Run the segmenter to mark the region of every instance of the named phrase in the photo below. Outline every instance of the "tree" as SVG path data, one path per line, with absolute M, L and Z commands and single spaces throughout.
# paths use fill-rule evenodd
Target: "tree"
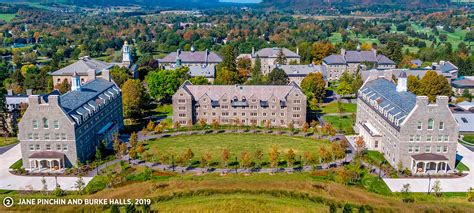
M 262 150 L 258 149 L 255 152 L 254 157 L 256 161 L 256 167 L 260 168 L 261 167 L 261 163 L 263 158 L 263 154 L 264 155 Z
M 326 84 L 324 80 L 324 76 L 322 74 L 318 72 L 319 73 L 311 73 L 304 78 L 301 83 L 301 87 L 304 93 L 308 98 L 308 101 L 312 101 L 310 100 L 315 99 L 319 102 L 324 98 L 326 92 L 325 88 Z M 313 107 L 312 110 L 316 110 L 317 109 L 313 109 L 315 107 Z
M 248 83 L 248 84 L 253 85 L 259 85 L 264 84 L 264 80 L 261 69 L 261 60 L 259 56 L 257 55 L 254 66 L 251 71 L 250 75 L 250 79 Z
M 211 124 L 212 128 L 217 130 L 217 128 L 218 130 L 220 125 L 218 120 L 217 119 L 213 119 Z
M 399 63 L 401 62 L 402 58 L 402 49 L 403 45 L 399 42 L 393 41 L 389 41 L 384 47 L 380 49 L 381 54 L 383 54 L 398 64 Z
M 470 89 L 464 89 L 462 93 L 462 97 L 469 101 L 470 103 L 472 100 L 472 96 L 469 90 Z
M 147 131 L 151 131 L 150 132 L 154 130 L 155 126 L 154 122 L 150 120 L 147 125 L 146 127 Z
M 212 155 L 208 152 L 207 152 L 203 154 L 201 158 L 201 166 L 208 168 L 210 164 L 212 159 Z
M 133 134 L 132 132 L 129 140 L 129 143 L 131 147 L 136 147 L 136 146 L 138 142 L 138 137 L 137 133 L 133 132 Z
M 373 48 L 371 43 L 365 42 L 363 44 L 362 42 L 361 49 L 363 51 L 369 51 L 373 49 L 371 48 Z
M 363 81 L 362 76 L 361 78 L 361 74 L 360 72 L 356 74 L 355 74 L 354 78 L 351 83 L 352 91 L 352 93 L 357 93 L 358 91 L 362 86 L 364 82 Z
M 147 75 L 146 80 L 149 92 L 152 97 L 158 100 L 162 99 L 169 100 L 172 96 L 188 77 L 189 68 L 185 67 L 181 67 L 174 70 L 158 70 L 152 71 Z
M 287 162 L 287 166 L 290 167 L 292 167 L 295 161 L 295 158 L 296 156 L 293 150 L 293 149 L 290 148 L 287 152 L 285 156 Z
M 309 124 L 306 122 L 305 122 L 302 128 L 302 131 L 306 134 L 308 132 L 309 128 Z
M 184 160 L 188 162 L 189 163 L 191 163 L 192 158 L 193 160 L 194 154 L 190 148 L 188 148 L 183 154 L 183 156 Z
M 208 85 L 209 83 L 209 81 L 203 76 L 196 76 L 198 77 L 194 77 L 190 79 L 190 82 L 194 85 Z
M 248 169 L 250 167 L 251 163 L 251 156 L 249 152 L 245 151 L 243 151 L 242 153 L 241 151 L 240 160 L 240 164 L 241 168 L 246 169 Z
M 345 81 L 341 81 L 336 89 L 337 93 L 342 96 L 346 96 L 347 95 L 352 94 L 352 88 L 350 84 Z
M 230 153 L 228 149 L 223 149 L 221 153 L 221 166 L 223 167 L 227 167 L 227 163 L 228 163 L 230 157 Z
M 112 78 L 113 81 L 120 87 L 130 78 L 127 68 L 123 67 L 115 66 L 110 69 L 110 74 Z
M 231 71 L 229 68 L 221 66 L 217 66 L 215 84 L 222 85 L 228 85 L 237 84 L 238 82 L 238 75 L 236 71 Z
M 408 91 L 413 93 L 414 94 L 419 94 L 419 90 L 420 84 L 419 80 L 417 76 L 410 75 L 407 79 L 407 89 Z
M 321 64 L 321 63 L 323 59 L 331 54 L 336 53 L 336 49 L 335 47 L 332 43 L 328 42 L 324 41 L 326 42 L 315 42 L 313 45 L 313 63 L 318 65 Z
M 273 85 L 288 85 L 289 81 L 289 79 L 286 73 L 283 69 L 279 68 L 274 68 L 268 75 L 268 84 Z
M 159 134 L 163 133 L 163 126 L 160 124 L 159 124 L 155 126 L 154 131 L 155 133 Z
M 118 157 L 121 154 L 120 149 L 121 142 L 118 136 L 118 134 L 114 134 L 113 137 L 113 148 L 114 152 Z
M 355 142 L 357 153 L 361 153 L 365 148 L 365 143 L 363 137 L 359 136 L 356 140 Z
M 82 194 L 85 187 L 85 183 L 82 177 L 83 176 L 79 176 L 79 177 L 76 181 L 74 186 L 78 193 L 81 194 Z
M 276 57 L 275 63 L 281 65 L 285 65 L 287 63 L 287 59 L 286 56 L 283 51 L 283 48 L 280 48 L 277 54 L 277 59 Z
M 432 191 L 434 192 L 435 196 L 439 197 L 443 194 L 441 192 L 442 190 L 440 180 L 436 180 L 434 183 L 434 185 L 432 187 Z
M 68 79 L 64 79 L 63 81 L 55 86 L 55 90 L 56 89 L 62 94 L 64 94 L 71 90 L 71 86 L 67 80 Z
M 452 91 L 448 81 L 447 80 L 442 74 L 439 75 L 434 71 L 430 71 L 432 70 L 426 72 L 426 73 L 420 81 L 419 95 L 423 95 L 428 96 L 430 102 L 434 102 L 436 99 L 436 97 L 441 95 L 450 96 Z
M 278 160 L 280 152 L 279 154 L 278 149 L 279 148 L 275 145 L 273 145 L 271 150 L 269 154 L 269 158 L 270 164 L 272 168 L 276 168 L 278 165 Z
M 352 205 L 351 205 L 347 203 L 346 203 L 343 208 L 343 213 L 352 213 L 353 207 L 352 209 Z

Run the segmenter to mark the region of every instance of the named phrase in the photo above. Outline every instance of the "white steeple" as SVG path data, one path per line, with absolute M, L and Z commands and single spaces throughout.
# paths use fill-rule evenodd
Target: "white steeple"
M 127 66 L 129 66 L 132 62 L 130 50 L 130 48 L 127 41 L 125 41 L 122 49 L 122 55 L 123 53 L 122 61 L 122 65 Z
M 397 92 L 406 92 L 407 90 L 407 75 L 403 70 L 399 75 L 398 77 L 397 86 L 396 88 Z
M 71 91 L 80 91 L 81 89 L 81 82 L 80 77 L 76 71 L 73 73 L 72 80 Z

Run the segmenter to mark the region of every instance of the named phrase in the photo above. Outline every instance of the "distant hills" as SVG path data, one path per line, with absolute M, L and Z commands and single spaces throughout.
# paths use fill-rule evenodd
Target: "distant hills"
M 261 4 L 262 7 L 267 7 L 287 9 L 305 9 L 318 8 L 336 5 L 337 6 L 360 6 L 383 5 L 389 5 L 399 7 L 404 7 L 423 6 L 432 7 L 438 5 L 444 5 L 449 4 L 452 0 L 264 0 Z

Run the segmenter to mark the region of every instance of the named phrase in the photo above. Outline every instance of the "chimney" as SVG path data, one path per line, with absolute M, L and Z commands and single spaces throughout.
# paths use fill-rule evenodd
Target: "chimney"
M 48 104 L 50 105 L 59 106 L 59 104 L 60 96 L 58 95 L 49 95 L 48 98 Z
M 209 51 L 207 48 L 205 51 L 205 65 L 207 66 L 208 65 Z
M 397 92 L 406 92 L 407 90 L 407 76 L 405 72 L 403 71 L 399 74 L 398 79 L 397 86 L 396 88 Z
M 436 104 L 439 106 L 448 106 L 449 102 L 449 97 L 445 96 L 437 96 L 436 99 Z
M 90 69 L 87 71 L 88 77 L 88 81 L 91 81 L 95 79 L 96 77 L 96 70 L 92 69 Z
M 32 91 L 32 89 L 26 89 L 26 94 L 29 96 L 33 94 Z
M 14 95 L 13 94 L 13 90 L 12 89 L 8 89 L 7 91 L 7 95 L 10 96 Z
M 42 104 L 40 102 L 40 96 L 38 95 L 32 95 L 28 97 L 28 105 L 31 106 Z
M 429 101 L 428 97 L 426 96 L 417 96 L 416 99 L 416 105 L 424 106 L 428 105 Z
M 106 80 L 110 82 L 111 81 L 110 72 L 108 69 L 104 69 L 106 70 L 102 70 L 102 72 L 101 77 Z

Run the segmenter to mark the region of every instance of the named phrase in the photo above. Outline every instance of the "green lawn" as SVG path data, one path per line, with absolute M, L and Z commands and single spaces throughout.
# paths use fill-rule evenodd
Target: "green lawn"
M 0 137 L 0 147 L 10 145 L 18 142 L 17 138 L 15 137 L 10 137 L 4 138 L 6 137 Z
M 17 161 L 8 168 L 12 169 L 17 170 L 22 168 L 23 164 L 22 159 L 20 159 Z
M 169 157 L 174 154 L 175 160 L 185 151 L 190 148 L 194 154 L 193 161 L 199 161 L 205 152 L 212 154 L 212 161 L 216 163 L 220 161 L 222 150 L 227 149 L 230 153 L 230 162 L 235 162 L 235 156 L 239 159 L 242 152 L 246 151 L 250 153 L 253 161 L 255 151 L 260 149 L 263 153 L 263 161 L 267 163 L 269 153 L 273 145 L 277 146 L 280 153 L 280 160 L 284 160 L 284 155 L 289 149 L 293 149 L 296 155 L 297 160 L 307 151 L 317 154 L 318 147 L 330 145 L 327 140 L 317 140 L 309 138 L 295 137 L 280 135 L 250 134 L 210 134 L 204 135 L 180 136 L 165 138 L 149 141 L 146 147 L 147 149 L 146 153 L 150 154 L 155 157 L 155 161 L 160 160 L 164 154 Z
M 381 153 L 377 151 L 372 151 L 368 150 L 366 155 L 368 159 L 368 161 L 370 161 L 376 164 L 377 165 L 384 161 L 386 161 L 382 153 Z
M 462 172 L 465 171 L 470 171 L 470 170 L 466 165 L 459 161 L 456 161 L 456 165 L 455 169 Z
M 4 20 L 6 22 L 10 22 L 16 15 L 17 14 L 2 13 L 0 13 L 0 20 Z
M 172 104 L 166 104 L 162 105 L 158 105 L 156 109 L 153 111 L 155 111 L 155 115 L 161 115 L 172 116 L 172 112 L 173 108 L 172 109 Z
M 474 134 L 465 134 L 463 138 L 464 141 L 472 145 L 474 145 Z
M 354 122 L 351 116 L 323 116 L 324 121 L 328 122 L 329 123 L 339 132 L 343 132 L 347 134 L 352 134 L 353 132 L 353 124 Z
M 337 102 L 332 102 L 330 103 L 325 105 L 321 107 L 322 111 L 322 113 L 326 114 L 329 113 L 338 113 L 338 109 L 339 107 Z M 344 113 L 355 113 L 357 109 L 357 104 L 349 103 L 341 103 L 342 109 Z

